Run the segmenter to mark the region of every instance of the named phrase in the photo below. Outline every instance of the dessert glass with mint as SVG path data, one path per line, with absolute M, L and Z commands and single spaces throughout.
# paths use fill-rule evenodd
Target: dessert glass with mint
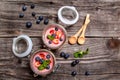
M 38 51 L 33 54 L 30 59 L 30 66 L 32 70 L 36 75 L 40 75 L 40 76 L 44 77 L 49 74 L 53 71 L 55 67 L 56 61 L 55 57 L 52 52 L 45 49 L 42 49 Z
M 51 49 L 58 49 L 59 48 L 66 42 L 67 38 L 67 33 L 64 27 L 58 24 L 49 24 L 44 30 L 42 36 L 43 41 L 46 46 Z

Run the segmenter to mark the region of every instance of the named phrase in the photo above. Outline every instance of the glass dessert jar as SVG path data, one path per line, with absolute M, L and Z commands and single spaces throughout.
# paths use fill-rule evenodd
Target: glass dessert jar
M 30 66 L 32 70 L 36 75 L 40 75 L 40 76 L 44 77 L 54 71 L 54 70 L 56 66 L 56 59 L 53 53 L 52 52 L 45 49 L 40 49 L 42 50 L 39 50 L 32 54 L 30 60 Z
M 58 24 L 49 24 L 43 31 L 42 35 L 42 39 L 44 43 L 48 48 L 53 49 L 57 49 L 61 47 L 62 45 L 63 47 L 63 45 L 67 40 L 67 32 L 64 27 Z

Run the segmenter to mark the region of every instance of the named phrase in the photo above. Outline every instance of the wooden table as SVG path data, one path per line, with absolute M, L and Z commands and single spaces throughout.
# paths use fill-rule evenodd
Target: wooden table
M 0 53 L 0 80 L 120 80 L 120 48 L 109 49 L 107 45 L 108 40 L 113 38 L 120 38 L 120 0 L 0 0 Z M 71 45 L 66 42 L 64 46 L 58 51 L 54 52 L 55 55 L 60 66 L 60 67 L 56 72 L 56 73 L 51 74 L 45 78 L 38 77 L 34 78 L 31 70 L 29 66 L 29 58 L 27 57 L 19 59 L 20 58 L 15 57 L 12 51 L 12 46 L 13 38 L 21 34 L 25 34 L 30 36 L 32 39 L 34 45 L 33 50 L 31 54 L 36 50 L 41 49 L 41 48 L 43 44 L 41 41 L 41 34 L 44 28 L 43 22 L 40 23 L 42 24 L 36 25 L 35 20 L 31 15 L 32 11 L 36 12 L 37 16 L 41 15 L 49 18 L 50 21 L 54 21 L 56 23 L 66 26 L 59 21 L 57 17 L 57 11 L 61 6 L 65 6 L 66 5 L 70 5 L 75 6 L 79 13 L 80 17 L 79 21 L 74 25 L 70 26 L 69 25 L 66 29 L 68 33 L 68 36 L 75 34 L 82 25 L 84 21 L 86 15 L 88 12 L 91 16 L 90 17 L 91 21 L 87 28 L 86 35 L 87 39 L 84 45 L 80 45 L 76 44 L 75 45 Z M 89 48 L 90 50 L 89 54 L 84 56 L 83 58 L 76 58 L 80 60 L 80 64 L 74 67 L 71 67 L 70 63 L 74 60 L 77 59 L 73 57 L 73 53 L 76 51 L 81 50 L 86 50 L 84 49 Z M 23 4 L 27 5 L 27 11 L 24 12 L 25 16 L 24 18 L 19 18 L 19 13 L 23 12 L 22 11 L 21 8 Z M 62 50 L 63 51 L 70 54 L 70 58 L 66 60 L 60 57 L 59 54 Z M 25 28 L 25 23 L 28 21 L 32 21 L 33 25 L 30 29 Z M 77 75 L 74 77 L 70 76 L 72 71 L 77 71 Z M 36 6 L 35 9 L 30 9 L 30 6 L 33 2 Z M 86 76 L 84 72 L 88 71 L 90 75 Z

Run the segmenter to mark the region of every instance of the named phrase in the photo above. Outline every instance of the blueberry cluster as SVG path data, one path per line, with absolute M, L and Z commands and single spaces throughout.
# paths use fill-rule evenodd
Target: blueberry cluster
M 62 52 L 60 53 L 60 57 L 65 57 L 63 58 L 68 59 L 70 55 L 68 53 Z
M 40 24 L 41 21 L 44 20 L 43 22 L 46 26 L 49 22 L 48 18 L 43 19 L 45 18 L 42 16 L 38 16 L 37 21 L 36 19 L 36 24 Z M 23 18 L 24 17 L 24 13 L 22 13 L 25 12 L 27 10 L 27 6 L 25 5 L 22 6 L 22 10 L 24 12 L 21 13 L 19 14 L 19 18 Z M 26 22 L 26 26 L 27 28 L 31 28 L 32 27 L 32 23 L 33 22 L 30 21 Z M 36 14 L 37 13 L 33 12 L 31 14 L 32 17 L 36 18 Z M 35 8 L 35 5 L 33 4 L 31 4 L 30 8 L 33 9 Z

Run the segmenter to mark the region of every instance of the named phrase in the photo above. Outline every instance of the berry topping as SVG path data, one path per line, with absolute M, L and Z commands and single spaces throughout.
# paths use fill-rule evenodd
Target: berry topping
M 52 34 L 56 31 L 52 30 L 49 30 L 51 31 L 48 33 Z
M 55 27 L 55 31 L 58 31 L 58 29 L 59 28 Z
M 76 63 L 74 60 L 71 64 L 72 68 L 73 67 L 77 64 Z
M 39 18 L 38 19 L 42 21 L 43 20 L 43 16 L 39 16 Z
M 32 9 L 36 8 L 35 7 L 34 3 L 33 5 L 32 3 L 30 7 L 32 8 L 30 9 Z
M 60 57 L 64 57 L 65 55 L 64 51 L 63 53 L 62 51 L 60 54 Z
M 62 36 L 62 32 L 61 31 L 57 31 L 56 34 L 56 38 L 58 39 Z
M 46 69 L 50 69 L 50 65 L 47 65 Z
M 26 11 L 27 9 L 28 8 L 24 5 L 22 8 L 23 11 Z
M 36 20 L 36 24 L 40 24 L 40 20 Z
M 41 60 L 39 59 L 41 58 L 37 56 L 35 59 L 37 61 Z
M 32 12 L 32 16 L 35 17 L 36 13 L 34 12 Z
M 19 15 L 19 18 L 23 18 L 24 16 L 23 12 L 22 14 L 21 12 Z
M 45 56 L 43 53 L 41 54 L 40 55 L 41 58 L 45 58 Z
M 62 41 L 64 40 L 60 37 L 60 39 L 58 40 Z
M 46 20 L 45 18 L 44 23 L 46 26 L 49 22 L 49 20 L 47 19 Z
M 27 28 L 31 28 L 32 24 L 31 22 L 26 22 L 26 26 Z
M 52 44 L 52 41 L 47 42 L 50 44 Z
M 50 59 L 51 56 L 49 54 L 45 57 L 48 59 Z
M 77 74 L 77 72 L 76 71 L 72 71 L 71 75 L 74 76 L 78 75 Z
M 41 59 L 39 61 L 41 65 L 43 63 L 43 59 Z
M 56 34 L 52 34 L 52 35 L 55 39 Z
M 66 53 L 64 57 L 66 59 L 68 59 L 70 55 L 67 53 Z
M 39 67 L 40 65 L 40 64 L 37 60 L 35 63 L 35 67 Z
M 58 39 L 54 39 L 53 42 L 54 44 L 58 44 L 59 42 L 59 40 Z

